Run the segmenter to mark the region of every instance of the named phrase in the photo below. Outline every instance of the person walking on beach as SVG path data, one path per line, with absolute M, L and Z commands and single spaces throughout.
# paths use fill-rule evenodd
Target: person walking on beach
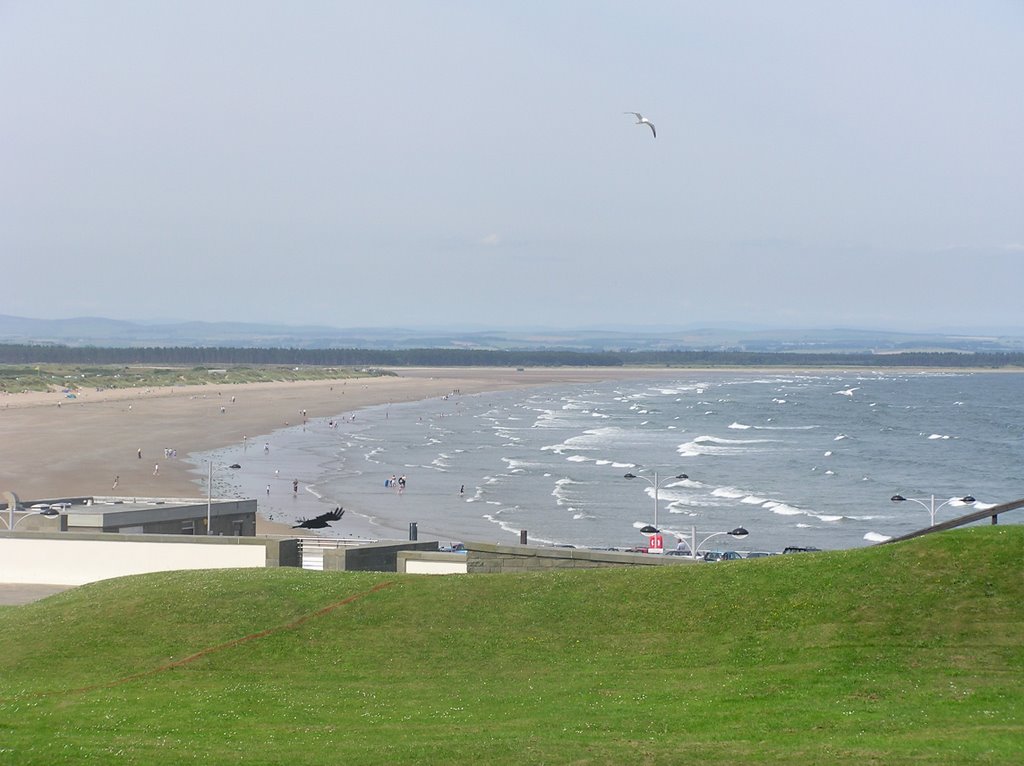
M 299 483 L 298 479 L 294 479 L 293 482 L 293 494 L 297 494 L 298 490 Z
M 398 480 L 398 489 L 400 495 L 404 492 L 406 485 L 406 478 L 403 474 Z
M 460 496 L 463 496 L 465 491 L 465 486 L 463 483 L 460 488 L 460 493 L 459 491 Z
M 114 479 L 112 489 L 116 489 L 118 485 L 119 481 L 119 475 L 116 475 Z
M 140 447 L 137 451 L 137 455 L 140 460 L 142 459 L 142 451 Z
M 266 487 L 266 493 L 269 497 L 271 486 L 270 488 L 270 484 L 267 484 Z
M 159 474 L 159 464 L 155 464 L 154 466 L 153 475 L 156 476 Z
M 265 443 L 264 449 L 264 453 L 267 454 L 269 454 L 269 443 Z

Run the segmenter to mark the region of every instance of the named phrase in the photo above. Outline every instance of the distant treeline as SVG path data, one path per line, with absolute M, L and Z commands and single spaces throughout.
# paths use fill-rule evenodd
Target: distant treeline
M 629 365 L 684 367 L 715 366 L 823 366 L 994 368 L 1024 367 L 1024 353 L 907 352 L 886 354 L 716 351 L 637 351 L 580 352 L 564 350 L 485 350 L 430 348 L 397 350 L 210 347 L 73 347 L 52 345 L 0 344 L 0 364 L 59 364 L 215 366 L 238 365 L 294 365 L 357 367 L 434 366 L 484 366 L 495 367 L 560 366 L 613 367 Z

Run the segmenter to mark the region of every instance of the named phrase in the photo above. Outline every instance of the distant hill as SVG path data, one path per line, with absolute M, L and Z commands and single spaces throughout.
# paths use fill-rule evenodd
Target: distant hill
M 832 328 L 810 329 L 749 329 L 745 328 L 635 329 L 623 330 L 550 328 L 464 331 L 397 328 L 338 328 L 320 325 L 297 326 L 238 322 L 148 322 L 89 317 L 61 319 L 37 319 L 0 315 L 0 343 L 119 347 L 170 346 L 321 349 L 326 348 L 357 348 L 382 350 L 424 348 L 487 350 L 558 350 L 586 352 L 699 350 L 704 351 L 890 353 L 911 351 L 1024 352 L 1024 328 L 1013 334 L 967 335 Z

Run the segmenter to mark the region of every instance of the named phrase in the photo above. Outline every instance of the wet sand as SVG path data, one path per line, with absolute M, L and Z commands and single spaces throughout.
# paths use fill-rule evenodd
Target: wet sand
M 23 501 L 79 496 L 197 497 L 203 494 L 193 468 L 183 459 L 187 454 L 217 449 L 303 422 L 303 411 L 308 419 L 340 416 L 368 406 L 433 398 L 457 390 L 464 394 L 561 383 L 665 376 L 665 368 L 530 368 L 520 371 L 509 368 L 397 368 L 395 376 L 338 380 L 81 391 L 74 400 L 59 393 L 0 394 L 0 492 L 13 491 Z M 259 518 L 259 534 L 295 534 L 289 527 Z M 177 459 L 165 458 L 164 449 L 176 449 Z

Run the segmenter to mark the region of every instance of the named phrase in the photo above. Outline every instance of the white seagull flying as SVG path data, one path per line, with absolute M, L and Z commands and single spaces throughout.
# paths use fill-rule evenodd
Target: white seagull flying
M 654 137 L 656 137 L 656 130 L 654 125 L 649 119 L 645 117 L 642 114 L 635 112 L 628 111 L 623 114 L 630 114 L 635 116 L 637 120 L 635 124 L 644 124 L 648 126 L 651 130 Z

